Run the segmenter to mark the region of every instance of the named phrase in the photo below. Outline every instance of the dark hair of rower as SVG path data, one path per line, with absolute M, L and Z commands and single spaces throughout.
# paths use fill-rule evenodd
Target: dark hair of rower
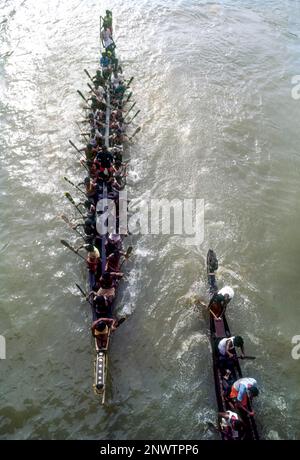
M 105 330 L 106 327 L 106 323 L 104 321 L 100 321 L 96 326 L 97 331 L 101 332 Z

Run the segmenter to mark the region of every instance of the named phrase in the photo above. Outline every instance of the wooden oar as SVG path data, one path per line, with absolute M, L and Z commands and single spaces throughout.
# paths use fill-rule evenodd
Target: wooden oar
M 131 77 L 126 86 L 126 90 L 127 89 L 131 86 L 130 85 L 134 78 L 134 77 L 135 76 Z
M 196 305 L 199 305 L 207 309 L 208 309 L 208 305 L 203 302 L 199 299 L 195 299 L 194 302 L 198 304 Z M 214 313 L 210 308 L 209 311 L 211 313 L 215 320 L 218 320 L 217 316 Z
M 131 92 L 130 92 L 127 98 L 124 103 L 125 105 L 128 101 L 129 102 L 130 99 L 133 93 Z
M 88 102 L 88 101 L 84 96 L 80 90 L 77 90 L 77 92 L 82 98 L 87 104 Z
M 124 121 L 128 115 L 132 109 L 133 109 L 136 104 L 136 102 L 133 103 L 133 104 L 127 112 L 124 118 Z
M 71 184 L 74 187 L 79 191 L 86 196 L 86 193 L 80 188 L 65 176 L 64 175 L 64 180 Z
M 87 70 L 85 68 L 84 71 L 90 80 L 94 83 L 94 82 L 91 76 Z
M 79 209 L 74 200 L 70 194 L 69 192 L 65 192 L 65 194 L 66 198 L 70 201 L 81 215 L 84 218 L 85 217 L 81 210 Z
M 60 215 L 61 218 L 69 227 L 70 228 L 74 231 L 79 235 L 80 235 L 81 238 L 85 239 L 84 235 L 75 228 L 74 227 L 69 220 L 63 213 L 62 215 Z
M 254 356 L 250 356 L 246 355 L 248 356 L 238 356 L 235 358 L 242 359 L 247 359 L 254 360 L 257 358 Z
M 89 133 L 88 135 L 88 133 L 84 133 L 81 131 L 81 127 L 78 122 L 75 122 L 80 131 L 80 135 L 84 136 L 87 141 L 88 138 Z
M 120 266 L 120 271 L 123 264 L 124 264 L 125 260 L 129 260 L 127 259 L 129 258 L 131 253 L 132 253 L 133 247 L 131 246 L 129 246 L 124 257 L 126 258 L 122 261 L 122 262 Z
M 127 321 L 127 317 L 121 317 L 118 321 L 117 319 L 117 323 L 115 327 L 118 328 L 126 319 Z
M 136 134 L 141 131 L 141 126 L 137 128 L 131 137 L 128 138 L 128 141 L 131 141 Z
M 90 302 L 89 297 L 87 293 L 83 290 L 79 284 L 75 283 L 75 284 L 81 293 L 82 295 L 85 299 L 91 306 L 93 305 L 91 301 Z
M 77 255 L 78 256 L 84 260 L 86 260 L 85 257 L 78 253 L 68 242 L 64 240 L 60 240 L 61 244 L 62 244 Z
M 72 141 L 72 140 L 69 139 L 69 142 L 72 147 L 80 154 L 80 157 L 82 157 L 82 153 L 78 148 Z
M 127 122 L 123 122 L 127 125 L 129 125 L 133 120 L 140 112 L 140 110 L 138 110 L 134 116 Z

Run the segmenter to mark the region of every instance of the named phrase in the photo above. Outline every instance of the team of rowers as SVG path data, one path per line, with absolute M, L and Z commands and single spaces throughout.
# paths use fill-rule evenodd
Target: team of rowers
M 100 58 L 100 68 L 93 79 L 94 87 L 92 89 L 90 111 L 87 118 L 90 128 L 87 146 L 81 150 L 86 155 L 82 163 L 89 173 L 83 182 L 87 199 L 84 204 L 87 214 L 82 225 L 85 233 L 85 243 L 78 250 L 85 249 L 87 253 L 86 261 L 90 276 L 92 289 L 87 296 L 92 306 L 93 323 L 91 328 L 93 336 L 97 339 L 98 349 L 105 349 L 109 332 L 115 330 L 120 323 L 113 316 L 112 309 L 118 284 L 124 275 L 121 269 L 123 262 L 129 257 L 123 250 L 122 237 L 117 232 L 109 234 L 105 239 L 105 251 L 101 254 L 102 238 L 96 230 L 96 208 L 98 200 L 105 195 L 113 199 L 118 203 L 118 194 L 126 185 L 127 166 L 122 157 L 124 141 L 128 139 L 124 117 L 126 99 L 125 94 L 129 85 L 124 79 L 115 54 L 115 44 L 112 37 L 112 13 L 107 9 L 101 32 L 101 39 L 105 49 Z M 233 359 L 236 359 L 235 349 L 240 347 L 242 358 L 244 354 L 244 340 L 239 336 L 219 338 L 216 344 L 223 377 L 223 390 L 230 409 L 218 415 L 220 429 L 231 439 L 242 438 L 244 422 L 241 414 L 254 415 L 248 408 L 248 401 L 259 394 L 256 379 L 246 377 L 232 382 Z M 226 286 L 212 296 L 208 308 L 215 321 L 222 321 L 227 306 L 234 296 L 232 287 Z M 107 109 L 108 105 L 110 116 L 107 120 Z M 107 123 L 109 123 L 109 133 L 107 133 Z
M 122 263 L 128 258 L 128 254 L 123 251 L 122 237 L 118 232 L 118 217 L 116 224 L 116 233 L 112 233 L 106 236 L 100 236 L 97 231 L 97 202 L 105 197 L 115 200 L 117 212 L 118 214 L 118 199 L 119 193 L 126 185 L 127 163 L 122 161 L 123 143 L 128 138 L 125 132 L 126 128 L 126 123 L 124 119 L 125 105 L 130 97 L 125 98 L 125 93 L 130 85 L 125 81 L 115 55 L 115 45 L 112 38 L 112 20 L 110 11 L 106 11 L 101 32 L 101 37 L 105 50 L 102 54 L 100 61 L 100 68 L 92 79 L 95 87 L 91 87 L 91 97 L 86 101 L 90 103 L 88 116 L 86 121 L 89 125 L 89 132 L 82 134 L 88 136 L 87 145 L 81 151 L 85 154 L 85 159 L 81 161 L 88 173 L 83 183 L 85 187 L 86 199 L 84 205 L 86 212 L 84 223 L 77 224 L 73 228 L 83 227 L 85 235 L 85 243 L 77 249 L 77 252 L 83 249 L 87 251 L 86 261 L 89 272 L 90 284 L 92 288 L 88 294 L 88 299 L 91 303 L 93 320 L 91 330 L 93 335 L 97 340 L 99 350 L 105 349 L 109 332 L 115 330 L 121 322 L 113 317 L 112 309 L 117 287 L 124 274 L 121 270 Z M 103 238 L 106 238 L 103 252 Z
M 219 366 L 222 376 L 223 394 L 229 408 L 226 412 L 220 412 L 218 415 L 218 424 L 221 431 L 225 434 L 228 439 L 243 439 L 245 425 L 243 420 L 245 416 L 254 416 L 254 411 L 249 410 L 249 405 L 254 397 L 258 396 L 259 392 L 256 379 L 249 377 L 245 377 L 235 380 L 232 377 L 235 360 L 238 359 L 236 352 L 237 347 L 241 350 L 240 358 L 244 358 L 244 341 L 242 337 L 238 336 L 217 338 L 215 344 L 219 362 Z M 229 303 L 234 298 L 234 290 L 229 286 L 225 286 L 214 294 L 211 298 L 207 308 L 216 322 L 222 321 Z

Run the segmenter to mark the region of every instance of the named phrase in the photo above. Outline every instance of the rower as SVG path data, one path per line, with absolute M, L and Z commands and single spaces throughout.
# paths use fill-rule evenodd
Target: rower
M 98 251 L 97 247 L 92 244 L 85 244 L 78 248 L 78 250 L 82 248 L 86 249 L 88 253 L 87 256 L 87 260 L 86 258 L 88 268 L 91 272 L 96 273 L 98 268 L 101 261 L 99 250 Z
M 208 308 L 208 309 L 213 316 L 215 320 L 220 321 L 221 321 L 223 316 L 224 316 L 226 309 L 227 306 L 234 296 L 234 291 L 230 286 L 226 286 L 220 290 L 215 294 L 212 297 L 209 303 Z
M 218 422 L 222 432 L 226 437 L 228 439 L 236 440 L 242 438 L 242 432 L 244 427 L 244 423 L 237 413 L 229 410 L 225 412 L 218 412 Z
M 86 220 L 85 218 L 84 224 L 81 225 L 83 225 L 85 234 L 89 236 L 94 236 L 96 233 L 95 219 L 87 218 Z
M 243 358 L 244 354 L 244 341 L 242 337 L 238 336 L 233 336 L 231 337 L 226 337 L 222 339 L 218 342 L 218 351 L 221 357 L 227 359 L 233 358 L 236 354 L 234 352 L 236 347 L 240 348 L 241 350 L 241 355 Z
M 112 12 L 110 10 L 106 10 L 106 14 L 104 18 L 103 19 L 103 27 L 105 28 L 109 28 L 111 33 L 112 33 Z
M 99 318 L 98 320 L 94 321 L 91 328 L 92 334 L 97 340 L 97 344 L 99 349 L 105 349 L 107 344 L 108 335 L 110 331 L 114 331 L 116 328 L 117 322 L 115 319 L 111 318 Z
M 124 275 L 123 273 L 119 272 L 104 272 L 101 277 L 99 281 L 99 288 L 97 292 L 92 291 L 91 293 L 97 296 L 101 295 L 106 297 L 110 304 L 111 304 L 115 297 L 115 290 L 116 280 L 117 280 L 121 279 Z
M 86 157 L 87 160 L 94 160 L 94 159 L 96 155 L 97 151 L 91 143 L 88 143 L 86 148 L 84 150 Z
M 104 68 L 108 67 L 109 65 L 109 59 L 106 52 L 102 52 L 102 57 L 100 59 L 100 66 Z
M 110 29 L 106 27 L 104 27 L 100 34 L 101 39 L 103 42 L 105 49 L 111 49 L 111 46 L 114 45 L 114 42 L 112 38 Z
M 86 194 L 89 199 L 95 199 L 97 195 L 97 192 L 96 185 L 93 180 L 89 177 L 84 178 L 84 182 L 86 190 Z
M 99 296 L 95 296 L 93 300 L 93 307 L 95 314 L 96 319 L 100 318 L 101 317 L 112 317 L 111 305 L 110 305 L 108 300 L 105 296 L 101 295 Z
M 106 83 L 105 79 L 104 79 L 100 70 L 98 70 L 97 69 L 96 74 L 93 78 L 93 82 L 94 82 L 96 88 L 100 87 L 99 86 L 103 87 Z
M 257 387 L 257 381 L 253 378 L 248 377 L 244 377 L 239 379 L 233 383 L 229 397 L 230 401 L 230 405 L 236 410 L 240 409 L 247 413 L 248 415 L 253 416 L 255 411 L 249 411 L 248 407 L 248 403 L 251 402 L 252 398 L 259 396 L 259 391 Z
M 107 257 L 106 268 L 105 266 L 105 271 L 112 272 L 119 272 L 120 268 L 120 260 L 121 256 L 125 256 L 127 254 L 126 253 L 117 249 Z
M 105 244 L 106 254 L 107 257 L 111 254 L 116 250 L 121 250 L 122 246 L 122 240 L 120 235 L 118 234 L 111 234 L 113 233 L 109 234 L 107 240 Z

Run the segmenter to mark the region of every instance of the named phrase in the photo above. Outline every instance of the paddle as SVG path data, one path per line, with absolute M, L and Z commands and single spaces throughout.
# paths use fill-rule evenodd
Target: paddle
M 129 246 L 124 257 L 127 259 L 129 258 L 132 252 L 133 248 L 132 246 Z
M 78 148 L 72 141 L 72 140 L 69 139 L 69 142 L 72 147 L 80 154 L 80 157 L 82 157 L 82 153 Z
M 84 71 L 87 75 L 90 80 L 94 83 L 94 82 L 91 76 L 87 70 L 85 68 Z
M 84 191 L 71 181 L 65 176 L 64 175 L 64 180 L 68 182 L 69 183 L 83 194 L 86 196 L 86 193 Z
M 81 238 L 85 239 L 84 235 L 75 228 L 74 227 L 66 216 L 62 214 L 61 216 L 60 214 L 61 219 L 73 230 L 79 235 L 80 235 Z
M 130 99 L 133 93 L 131 92 L 130 92 L 127 98 L 124 103 L 125 105 L 128 101 L 129 102 Z
M 124 118 L 124 121 L 128 115 L 132 109 L 133 109 L 136 104 L 136 102 L 133 103 L 133 104 L 127 112 Z
M 62 244 L 70 250 L 80 257 L 84 260 L 86 260 L 85 257 L 84 257 L 75 250 L 68 242 L 64 240 L 60 240 L 61 244 Z
M 120 266 L 120 271 L 123 264 L 124 264 L 125 260 L 129 260 L 127 259 L 129 258 L 131 253 L 132 253 L 133 247 L 131 246 L 129 246 L 124 257 L 125 257 Z
M 97 100 L 107 108 L 111 108 L 111 106 L 107 104 L 104 100 L 100 101 L 99 100 L 98 98 L 99 96 L 88 82 L 87 84 L 88 86 L 95 95 L 97 98 Z
M 248 359 L 253 360 L 257 358 L 254 356 L 238 356 L 235 358 L 242 359 Z
M 77 92 L 82 98 L 87 104 L 88 102 L 88 101 L 84 96 L 80 90 L 77 90 Z
M 118 328 L 126 319 L 127 321 L 127 317 L 121 317 L 118 321 L 117 319 L 117 323 L 115 327 Z
M 126 89 L 130 87 L 130 85 L 134 78 L 134 77 L 135 76 L 131 77 L 126 86 Z
M 87 293 L 85 293 L 79 284 L 75 283 L 75 284 L 81 293 L 82 293 L 83 297 L 87 298 Z
M 70 201 L 81 215 L 84 218 L 85 217 L 81 210 L 79 209 L 74 200 L 70 194 L 69 192 L 65 192 L 65 194 L 66 198 Z
M 75 122 L 80 131 L 80 135 L 82 135 L 86 138 L 88 138 L 89 133 L 84 133 L 81 131 L 81 127 L 79 123 L 77 122 Z
M 195 299 L 194 302 L 195 300 L 195 304 L 196 302 L 198 306 L 199 305 L 207 309 L 208 309 L 208 305 L 203 302 L 199 299 Z M 214 313 L 210 308 L 209 311 L 211 313 L 215 320 L 218 320 L 217 316 Z
M 137 128 L 131 137 L 128 138 L 128 141 L 131 141 L 136 134 L 141 131 L 141 126 Z
M 138 110 L 134 116 L 133 115 L 132 119 L 127 122 L 125 122 L 126 125 L 130 124 L 133 120 L 140 112 L 140 110 Z

